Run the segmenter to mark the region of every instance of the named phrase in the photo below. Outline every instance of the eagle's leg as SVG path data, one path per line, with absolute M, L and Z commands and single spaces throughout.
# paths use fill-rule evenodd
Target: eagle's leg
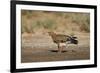
M 58 52 L 60 52 L 60 53 L 64 51 L 62 50 L 66 47 L 64 46 L 59 43 L 58 44 Z
M 61 52 L 62 50 L 60 46 L 60 43 L 58 43 L 58 52 Z

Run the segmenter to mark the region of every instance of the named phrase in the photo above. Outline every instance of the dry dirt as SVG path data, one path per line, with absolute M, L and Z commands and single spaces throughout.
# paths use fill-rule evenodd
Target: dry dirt
M 69 44 L 65 47 L 67 48 L 64 48 L 64 52 L 62 53 L 57 52 L 57 45 L 53 43 L 52 39 L 51 38 L 48 34 L 43 35 L 41 34 L 22 34 L 22 41 L 21 56 L 21 62 L 23 63 L 36 62 L 40 62 L 55 61 L 63 61 L 67 60 L 65 61 L 72 60 L 85 60 L 90 58 L 90 47 L 89 43 L 90 45 L 89 38 L 90 40 L 89 35 L 90 34 L 85 33 L 83 34 L 77 34 L 79 42 L 79 44 L 77 45 Z

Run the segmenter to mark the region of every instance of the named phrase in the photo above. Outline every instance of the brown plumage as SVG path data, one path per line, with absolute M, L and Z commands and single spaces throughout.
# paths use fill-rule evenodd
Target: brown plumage
M 52 38 L 54 43 L 58 44 L 59 43 L 64 43 L 68 40 L 67 39 L 69 36 L 61 34 L 57 34 L 53 32 L 48 32 L 49 34 Z
M 53 42 L 57 44 L 58 46 L 58 52 L 59 50 L 61 53 L 62 49 L 61 47 L 63 46 L 60 46 L 60 43 L 64 43 L 66 46 L 66 43 L 68 39 L 66 39 L 70 37 L 69 36 L 61 34 L 57 34 L 53 32 L 48 32 L 49 34 L 52 38 Z
M 57 34 L 53 32 L 48 32 L 49 34 L 52 38 L 53 42 L 57 44 L 58 46 L 58 51 L 62 52 L 61 51 L 64 49 L 62 48 L 66 46 L 66 42 L 68 42 L 68 41 L 72 44 L 78 44 L 78 40 L 77 39 L 76 41 L 77 37 L 65 35 L 61 34 Z

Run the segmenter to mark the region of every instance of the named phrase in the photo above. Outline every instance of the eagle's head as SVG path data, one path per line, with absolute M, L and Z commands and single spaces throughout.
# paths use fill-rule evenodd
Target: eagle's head
M 53 32 L 48 32 L 48 34 L 51 36 L 56 34 Z

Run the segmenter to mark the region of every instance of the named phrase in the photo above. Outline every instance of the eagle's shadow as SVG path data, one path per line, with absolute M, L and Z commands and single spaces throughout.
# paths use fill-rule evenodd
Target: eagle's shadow
M 48 50 L 51 52 L 60 52 L 57 50 Z M 67 50 L 63 50 L 62 53 L 69 52 Z

